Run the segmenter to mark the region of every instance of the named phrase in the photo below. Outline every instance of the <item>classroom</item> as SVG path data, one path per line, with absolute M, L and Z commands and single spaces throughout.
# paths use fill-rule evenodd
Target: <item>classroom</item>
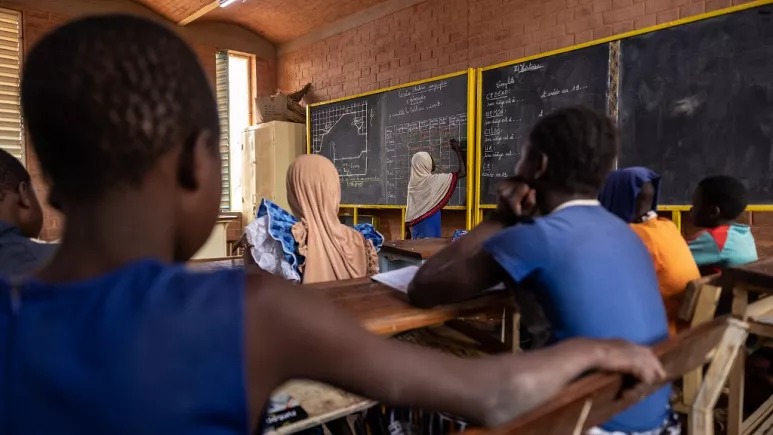
M 196 434 L 409 435 L 414 434 L 773 435 L 773 0 L 109 0 L 0 0 L 0 434 Z

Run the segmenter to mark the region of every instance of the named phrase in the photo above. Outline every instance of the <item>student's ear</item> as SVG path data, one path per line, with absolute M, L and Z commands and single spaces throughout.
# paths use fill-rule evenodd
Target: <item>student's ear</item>
M 18 204 L 21 208 L 28 209 L 33 209 L 35 202 L 35 198 L 34 193 L 31 186 L 28 182 L 23 181 L 18 184 L 17 190 L 18 194 Z
M 721 211 L 719 207 L 720 206 L 714 205 L 709 209 L 709 214 L 712 219 L 718 219 L 721 214 Z
M 535 179 L 539 179 L 546 173 L 549 163 L 547 154 L 540 152 L 537 158 L 536 165 L 536 169 L 534 177 Z
M 205 182 L 204 178 L 208 177 L 208 172 L 212 151 L 208 144 L 212 135 L 208 130 L 203 130 L 198 132 L 187 141 L 183 145 L 180 155 L 178 166 L 178 174 L 177 179 L 181 187 L 187 190 L 196 190 Z

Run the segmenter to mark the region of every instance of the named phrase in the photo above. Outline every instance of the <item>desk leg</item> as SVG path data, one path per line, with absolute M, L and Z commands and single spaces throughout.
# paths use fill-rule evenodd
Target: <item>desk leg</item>
M 745 349 L 743 345 L 739 351 L 729 378 L 728 427 L 728 435 L 740 435 L 742 430 L 743 414 L 744 381 L 745 359 Z M 733 316 L 743 321 L 745 321 L 748 298 L 747 288 L 737 285 L 734 289 L 734 296 L 732 310 Z
M 714 435 L 713 411 L 739 352 L 742 348 L 748 333 L 748 325 L 735 319 L 731 319 L 706 374 L 705 380 L 702 384 L 694 401 L 687 403 L 690 407 L 689 418 L 689 435 Z
M 520 312 L 512 308 L 505 308 L 503 315 L 502 340 L 505 345 L 512 350 L 513 354 L 520 351 Z
M 389 261 L 386 256 L 387 255 L 379 254 L 379 272 L 381 273 L 388 272 L 389 270 Z

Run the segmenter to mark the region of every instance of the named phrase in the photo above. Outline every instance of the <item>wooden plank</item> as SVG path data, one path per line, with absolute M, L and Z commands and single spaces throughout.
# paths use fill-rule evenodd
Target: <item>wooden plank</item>
M 731 283 L 744 283 L 747 287 L 748 291 L 773 294 L 773 257 L 744 266 L 735 268 L 730 268 L 724 271 L 722 280 Z
M 735 360 L 748 335 L 748 324 L 735 319 L 731 319 L 706 374 L 706 380 L 701 384 L 695 400 L 686 404 L 691 405 L 688 428 L 690 435 L 713 435 L 714 429 L 713 411 L 719 397 L 722 392 Z
M 618 374 L 593 374 L 577 381 L 566 387 L 551 401 L 542 406 L 527 413 L 511 423 L 498 428 L 488 430 L 484 429 L 469 431 L 474 434 L 563 435 L 569 433 L 577 433 L 603 423 L 637 401 L 635 393 L 621 397 L 619 393 L 624 384 L 624 377 Z M 653 350 L 661 360 L 668 376 L 662 385 L 654 386 L 636 386 L 638 393 L 649 394 L 655 391 L 663 385 L 680 377 L 685 373 L 707 362 L 710 356 L 721 340 L 729 324 L 727 318 L 720 318 L 695 328 L 685 331 L 674 338 L 656 345 Z
M 690 326 L 694 327 L 709 321 L 714 318 L 718 301 L 721 293 L 721 287 L 709 284 L 707 280 L 704 284 L 698 287 L 695 307 L 692 311 L 690 322 Z M 685 375 L 683 379 L 682 392 L 682 400 L 684 405 L 689 409 L 694 403 L 703 380 L 703 367 L 699 367 Z
M 692 323 L 702 289 L 704 285 L 716 283 L 720 275 L 716 274 L 704 277 L 691 281 L 687 284 L 679 314 L 679 318 L 685 322 Z
M 773 432 L 773 396 L 772 396 L 762 405 L 743 423 L 742 430 L 743 435 L 765 435 Z
M 745 352 L 739 352 L 736 359 L 729 378 L 728 417 L 728 435 L 740 435 L 743 416 L 744 373 L 745 357 Z M 748 296 L 747 287 L 737 284 L 734 288 L 734 295 L 732 309 L 733 316 L 740 319 L 745 319 L 748 303 Z
M 284 426 L 277 428 L 275 433 L 282 434 L 289 434 L 301 431 L 367 409 L 376 404 L 374 401 L 357 396 L 324 384 L 308 381 L 291 381 L 276 390 L 274 394 L 286 394 L 295 399 L 308 414 L 306 419 Z
M 181 20 L 178 24 L 181 26 L 185 26 L 189 24 L 202 17 L 208 13 L 218 8 L 220 4 L 220 0 L 215 0 L 205 5 L 200 8 Z
M 758 318 L 764 318 L 770 315 L 773 315 L 773 296 L 769 296 L 771 297 L 766 297 L 748 305 L 746 312 L 746 316 L 750 319 L 754 321 L 759 321 Z
M 424 309 L 411 306 L 406 295 L 374 281 L 366 278 L 317 284 L 304 286 L 307 290 L 316 292 L 356 317 L 367 330 L 380 335 L 391 335 L 419 328 L 438 325 L 458 318 L 489 311 L 493 309 L 500 310 L 513 305 L 512 296 L 507 292 L 494 293 L 460 303 Z

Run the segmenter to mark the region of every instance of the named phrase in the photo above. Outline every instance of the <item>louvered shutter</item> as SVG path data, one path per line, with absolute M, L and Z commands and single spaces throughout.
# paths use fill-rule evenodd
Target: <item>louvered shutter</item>
M 221 210 L 225 211 L 230 210 L 230 156 L 229 133 L 229 90 L 228 86 L 229 76 L 228 69 L 229 57 L 227 51 L 219 51 L 216 56 L 216 93 L 221 132 L 220 143 L 220 150 L 222 169 L 221 190 Z
M 21 57 L 20 14 L 15 11 L 0 8 L 0 148 L 6 151 L 25 162 L 22 123 L 20 105 L 20 71 Z

